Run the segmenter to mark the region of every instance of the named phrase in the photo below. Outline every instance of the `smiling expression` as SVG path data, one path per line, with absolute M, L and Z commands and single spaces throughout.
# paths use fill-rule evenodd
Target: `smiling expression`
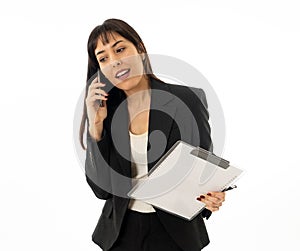
M 106 45 L 102 43 L 101 39 L 98 39 L 97 45 L 95 50 L 95 54 L 99 65 L 103 73 L 108 79 L 112 84 L 125 91 L 128 91 L 134 88 L 140 83 L 143 78 L 144 69 L 142 61 L 144 54 L 138 52 L 136 48 L 133 43 L 128 40 L 117 33 L 113 33 L 108 36 L 109 41 Z

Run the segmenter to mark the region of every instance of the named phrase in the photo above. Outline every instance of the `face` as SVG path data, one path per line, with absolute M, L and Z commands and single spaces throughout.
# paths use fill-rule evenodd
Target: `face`
M 134 45 L 128 40 L 117 33 L 113 33 L 113 36 L 109 35 L 109 43 L 104 45 L 100 39 L 99 39 L 95 50 L 95 54 L 99 65 L 103 73 L 108 79 L 112 84 L 125 91 L 128 91 L 134 88 L 141 82 L 143 75 L 143 54 L 139 53 Z

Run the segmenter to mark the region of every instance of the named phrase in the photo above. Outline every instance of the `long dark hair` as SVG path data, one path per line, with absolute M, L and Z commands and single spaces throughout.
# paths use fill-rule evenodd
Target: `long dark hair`
M 121 20 L 117 19 L 108 19 L 103 22 L 103 24 L 95 27 L 92 31 L 89 37 L 87 45 L 88 55 L 88 61 L 87 78 L 85 92 L 84 105 L 83 110 L 83 114 L 81 122 L 79 134 L 79 139 L 82 147 L 85 151 L 86 149 L 83 143 L 83 136 L 85 129 L 85 125 L 87 121 L 88 124 L 87 110 L 85 102 L 88 92 L 88 88 L 91 82 L 91 78 L 96 74 L 99 67 L 95 54 L 95 51 L 97 44 L 99 38 L 105 46 L 109 41 L 109 37 L 114 35 L 112 33 L 117 33 L 131 42 L 136 48 L 139 53 L 145 53 L 145 59 L 143 60 L 144 70 L 148 77 L 158 79 L 153 73 L 149 58 L 146 49 L 142 40 L 136 31 L 129 25 L 125 22 Z M 105 78 L 105 84 L 112 84 Z M 116 88 L 111 88 L 111 91 L 117 91 Z

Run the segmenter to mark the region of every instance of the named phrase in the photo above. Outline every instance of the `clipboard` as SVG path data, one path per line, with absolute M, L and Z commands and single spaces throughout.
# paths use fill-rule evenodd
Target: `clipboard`
M 178 140 L 156 164 L 144 178 L 138 180 L 136 185 L 129 191 L 128 196 L 133 199 L 140 200 L 162 210 L 187 220 L 191 220 L 199 214 L 205 207 L 205 203 L 195 199 L 200 195 L 212 191 L 222 191 L 229 190 L 232 184 L 236 182 L 241 175 L 243 170 L 232 166 L 228 161 L 217 156 L 199 147 L 195 147 L 185 142 Z

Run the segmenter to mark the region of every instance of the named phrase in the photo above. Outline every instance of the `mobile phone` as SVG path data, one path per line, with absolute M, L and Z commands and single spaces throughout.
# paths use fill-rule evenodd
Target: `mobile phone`
M 100 69 L 98 69 L 97 72 L 98 82 L 100 83 L 101 78 L 100 75 Z M 104 106 L 103 101 L 104 100 L 98 100 L 100 108 L 101 107 L 103 107 Z M 102 89 L 100 87 L 97 88 Z

